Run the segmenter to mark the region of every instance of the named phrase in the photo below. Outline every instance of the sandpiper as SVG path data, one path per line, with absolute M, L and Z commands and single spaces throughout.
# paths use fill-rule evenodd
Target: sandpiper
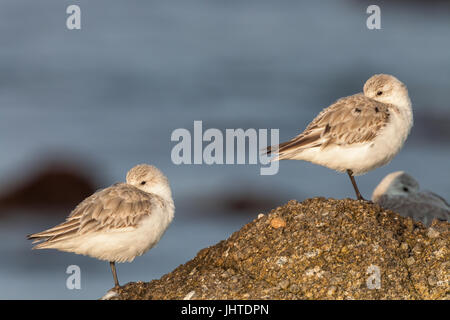
M 116 289 L 119 285 L 115 266 L 115 262 L 130 262 L 150 249 L 159 241 L 173 219 L 175 209 L 168 180 L 159 169 L 153 166 L 145 164 L 134 166 L 127 174 L 125 183 L 117 183 L 109 187 L 96 192 L 81 202 L 70 214 L 63 223 L 45 231 L 29 235 L 28 239 L 34 239 L 33 243 L 40 242 L 32 249 L 55 249 L 90 256 L 102 260 L 109 261 Z
M 302 133 L 289 141 L 268 148 L 267 153 L 276 155 L 275 160 L 290 159 L 307 161 L 324 166 L 337 171 L 348 173 L 358 199 L 364 200 L 356 184 L 354 176 L 363 174 L 388 163 L 399 152 L 405 141 L 413 124 L 413 116 L 411 103 L 406 86 L 394 76 L 385 74 L 377 74 L 367 80 L 361 93 L 339 99 L 333 104 L 321 112 L 307 127 Z

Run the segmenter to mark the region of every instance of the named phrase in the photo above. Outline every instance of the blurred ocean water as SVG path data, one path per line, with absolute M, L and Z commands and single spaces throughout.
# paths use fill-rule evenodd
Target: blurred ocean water
M 193 130 L 193 120 L 202 120 L 204 128 L 280 128 L 280 139 L 285 140 L 297 134 L 322 109 L 340 97 L 360 91 L 365 80 L 375 73 L 390 73 L 402 80 L 409 88 L 415 115 L 415 126 L 401 153 L 389 164 L 357 179 L 360 189 L 367 198 L 386 173 L 403 169 L 417 178 L 423 187 L 450 199 L 450 174 L 448 168 L 450 156 L 450 42 L 448 38 L 450 23 L 448 8 L 387 4 L 382 5 L 382 30 L 369 31 L 365 25 L 367 3 L 355 1 L 187 1 L 77 1 L 82 10 L 82 30 L 70 31 L 65 28 L 65 10 L 71 1 L 42 0 L 38 2 L 10 0 L 0 2 L 0 143 L 2 150 L 0 161 L 0 190 L 6 190 L 11 175 L 32 164 L 35 158 L 54 152 L 77 156 L 97 164 L 101 170 L 92 174 L 101 176 L 105 185 L 124 180 L 126 171 L 137 163 L 152 163 L 162 169 L 171 181 L 177 209 L 175 220 L 158 246 L 131 264 L 118 265 L 120 283 L 157 278 L 190 259 L 202 248 L 227 237 L 259 213 L 252 211 L 239 216 L 208 208 L 207 214 L 202 199 L 254 186 L 254 191 L 279 196 L 281 200 L 321 196 L 339 198 L 354 197 L 352 188 L 346 176 L 312 164 L 301 162 L 282 162 L 276 176 L 260 176 L 258 165 L 176 166 L 170 160 L 171 149 L 176 143 L 170 141 L 171 132 L 179 127 Z M 49 251 L 32 252 L 24 236 L 60 222 L 69 212 L 64 212 L 58 217 L 43 217 L 28 212 L 0 220 L 0 298 L 99 298 L 113 285 L 107 263 L 76 255 Z M 67 291 L 65 270 L 70 263 L 80 265 L 82 272 L 82 290 Z

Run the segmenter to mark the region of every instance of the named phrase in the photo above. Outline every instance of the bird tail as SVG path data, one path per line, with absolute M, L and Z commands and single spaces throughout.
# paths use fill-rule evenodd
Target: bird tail
M 263 149 L 263 153 L 268 156 L 273 155 L 275 156 L 269 161 L 279 161 L 281 160 L 290 159 L 290 153 L 288 149 L 288 148 L 291 144 L 291 140 L 286 142 L 280 143 L 279 145 L 269 146 L 267 148 Z
M 78 221 L 74 220 L 73 221 L 69 221 L 56 226 L 47 230 L 37 233 L 27 235 L 27 240 L 33 240 L 31 244 L 39 243 L 31 249 L 38 249 L 53 248 L 55 243 L 68 238 L 72 237 L 77 231 L 79 226 Z

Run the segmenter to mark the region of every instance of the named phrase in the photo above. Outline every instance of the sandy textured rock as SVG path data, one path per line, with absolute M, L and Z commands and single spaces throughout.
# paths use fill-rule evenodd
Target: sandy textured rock
M 386 211 L 374 204 L 347 199 L 339 200 L 316 198 L 301 202 L 291 201 L 267 214 L 260 216 L 224 241 L 200 251 L 195 258 L 159 279 L 146 283 L 130 283 L 121 288 L 115 298 L 124 299 L 342 299 L 450 299 L 449 223 L 434 221 L 431 231 L 421 224 L 400 216 L 391 211 Z M 368 289 L 368 282 L 372 288 L 377 287 L 376 277 L 377 269 L 380 273 L 379 289 Z M 272 221 L 277 221 L 275 229 Z

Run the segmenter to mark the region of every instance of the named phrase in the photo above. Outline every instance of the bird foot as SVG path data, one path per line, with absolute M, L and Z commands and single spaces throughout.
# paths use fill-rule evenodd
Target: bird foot
M 357 200 L 367 201 L 365 198 L 360 195 L 358 195 L 357 198 Z
M 357 197 L 358 202 L 359 201 L 363 201 L 370 204 L 373 204 L 373 201 L 366 199 L 360 195 Z

